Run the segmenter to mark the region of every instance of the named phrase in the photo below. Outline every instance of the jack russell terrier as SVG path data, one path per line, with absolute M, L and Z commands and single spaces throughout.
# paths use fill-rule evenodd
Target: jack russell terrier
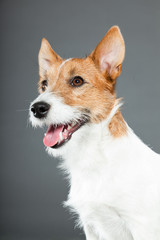
M 120 111 L 121 101 L 116 98 L 115 87 L 117 78 L 121 72 L 121 68 L 125 53 L 125 44 L 120 30 L 117 26 L 113 26 L 107 33 L 90 55 L 84 58 L 73 58 L 65 60 L 55 53 L 46 39 L 43 39 L 39 54 L 39 73 L 40 77 L 39 86 L 40 95 L 31 103 L 30 110 L 30 120 L 33 126 L 40 127 L 47 125 L 48 129 L 43 140 L 45 146 L 48 153 L 54 156 L 62 156 L 64 160 L 61 164 L 62 169 L 69 175 L 70 188 L 68 199 L 65 203 L 72 211 L 78 214 L 78 225 L 83 228 L 87 240 L 160 240 L 160 155 L 154 152 L 137 137 L 124 120 Z

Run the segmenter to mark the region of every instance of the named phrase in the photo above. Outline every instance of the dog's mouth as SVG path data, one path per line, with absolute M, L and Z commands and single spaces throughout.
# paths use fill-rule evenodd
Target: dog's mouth
M 65 144 L 65 143 L 69 141 L 72 136 L 72 134 L 76 131 L 86 123 L 89 121 L 85 119 L 86 120 L 79 120 L 75 122 L 74 121 L 67 124 L 55 125 L 51 124 L 48 129 L 43 140 L 44 145 L 48 147 L 54 148 L 58 148 Z

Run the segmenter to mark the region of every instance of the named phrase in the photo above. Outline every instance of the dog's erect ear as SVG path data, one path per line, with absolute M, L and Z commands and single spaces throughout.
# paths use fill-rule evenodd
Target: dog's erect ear
M 61 56 L 59 56 L 54 52 L 49 43 L 44 37 L 42 40 L 41 47 L 39 53 L 38 60 L 39 58 L 39 73 L 41 77 L 45 77 L 47 71 L 50 67 L 52 65 L 59 62 L 60 63 L 62 61 L 60 57 Z
M 90 56 L 98 67 L 99 69 L 106 78 L 109 74 L 109 77 L 113 80 L 114 80 L 120 75 L 121 71 L 121 65 L 123 61 L 125 53 L 125 46 L 123 38 L 121 33 L 119 27 L 115 26 L 113 26 L 106 34 L 104 37 L 97 46 Z

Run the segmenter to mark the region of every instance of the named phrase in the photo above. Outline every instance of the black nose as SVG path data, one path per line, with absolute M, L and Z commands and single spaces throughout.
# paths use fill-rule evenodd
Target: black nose
M 37 118 L 42 118 L 46 117 L 47 114 L 50 107 L 50 105 L 48 103 L 44 102 L 38 102 L 34 103 L 31 107 L 31 111 L 32 111 L 34 116 Z

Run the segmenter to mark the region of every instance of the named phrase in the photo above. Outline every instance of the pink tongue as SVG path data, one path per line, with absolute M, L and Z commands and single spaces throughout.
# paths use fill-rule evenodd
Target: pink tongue
M 64 126 L 62 125 L 56 128 L 52 127 L 54 126 L 52 124 L 48 129 L 46 134 L 43 140 L 44 145 L 48 147 L 51 147 L 58 143 L 59 139 L 59 135 L 61 131 L 62 132 Z

